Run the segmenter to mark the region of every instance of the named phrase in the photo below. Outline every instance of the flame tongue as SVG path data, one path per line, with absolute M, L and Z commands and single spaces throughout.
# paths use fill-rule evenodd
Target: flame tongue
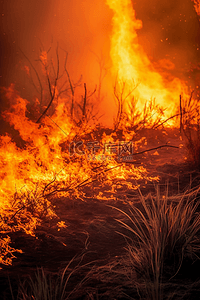
M 131 0 L 107 0 L 107 4 L 114 11 L 113 22 L 113 33 L 111 39 L 111 57 L 113 64 L 113 73 L 118 75 L 118 79 L 121 83 L 125 82 L 128 87 L 129 85 L 129 90 L 133 89 L 133 86 L 137 86 L 134 92 L 135 96 L 140 102 L 138 108 L 142 108 L 145 101 L 155 98 L 158 103 L 165 108 L 167 105 L 177 102 L 179 94 L 181 94 L 183 87 L 183 85 L 180 80 L 176 78 L 171 82 L 166 85 L 161 75 L 155 71 L 149 59 L 138 42 L 136 30 L 142 28 L 142 22 L 136 19 L 135 12 L 133 8 Z
M 137 59 L 140 55 L 136 54 L 140 51 L 139 46 L 137 42 L 137 37 L 136 30 L 142 28 L 142 21 L 136 20 L 134 11 L 132 8 L 131 1 L 127 0 L 126 1 L 114 0 L 107 0 L 109 7 L 114 11 L 113 22 L 113 35 L 111 41 L 111 55 L 115 68 L 118 72 L 119 79 L 122 80 L 124 79 L 130 81 L 134 80 L 137 81 L 138 79 L 138 75 L 137 68 L 141 62 Z
M 200 16 L 200 0 L 191 0 L 194 2 L 194 6 L 196 11 L 199 16 Z

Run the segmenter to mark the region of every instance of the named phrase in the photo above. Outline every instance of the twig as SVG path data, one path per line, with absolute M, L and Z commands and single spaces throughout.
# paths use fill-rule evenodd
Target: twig
M 45 196 L 47 197 L 52 195 L 56 193 L 57 192 L 64 192 L 71 191 L 80 187 L 82 187 L 88 184 L 92 183 L 96 181 L 98 181 L 98 179 L 92 179 L 92 177 L 89 177 L 77 185 L 73 187 L 69 187 L 61 189 L 57 189 L 53 191 L 48 194 L 44 195 Z M 149 149 L 136 153 L 132 154 L 133 155 L 138 155 L 155 150 L 165 147 L 175 148 L 179 149 L 179 147 L 170 145 L 162 145 L 157 147 Z M 110 168 L 102 171 L 95 175 L 97 176 L 103 173 L 105 173 L 109 171 L 118 167 L 119 167 L 125 163 L 126 162 L 122 162 L 117 165 L 118 166 L 112 167 Z M 52 183 L 55 181 L 51 181 L 46 187 Z
M 40 87 L 40 101 L 42 104 L 43 93 L 43 89 L 41 81 L 39 75 L 37 71 L 30 60 L 20 48 L 19 48 L 22 53 L 26 59 L 27 60 L 34 71 L 38 80 Z M 34 86 L 36 89 L 37 92 L 37 87 L 35 85 L 33 81 Z
M 84 97 L 82 96 L 83 101 L 83 105 L 81 106 L 82 105 L 78 105 L 82 112 L 82 118 L 81 122 L 84 122 L 82 121 L 89 119 L 86 117 L 88 117 L 86 112 L 87 100 L 94 95 L 96 91 L 96 86 L 95 88 L 93 92 L 92 92 L 88 95 L 86 83 L 84 83 Z
M 61 189 L 57 189 L 53 191 L 48 194 L 44 195 L 45 196 L 47 197 L 52 195 L 56 193 L 57 192 L 64 192 L 71 191 L 80 187 L 82 187 L 88 184 L 92 183 L 96 181 L 98 181 L 98 179 L 92 179 L 92 177 L 90 177 L 86 179 L 77 185 L 73 187 L 69 187 Z M 116 166 L 105 170 L 101 172 L 95 175 L 97 176 L 103 173 L 103 172 L 107 172 L 120 166 L 123 163 L 121 163 Z M 92 181 L 89 181 L 90 180 Z
M 68 71 L 66 67 L 68 54 L 66 52 L 66 55 L 64 67 L 65 71 L 67 75 L 70 86 L 71 93 L 72 97 L 71 108 L 71 118 L 73 118 L 74 104 L 74 100 L 75 90 L 72 84 L 70 76 Z
M 49 88 L 50 96 L 51 97 L 50 101 L 48 105 L 36 122 L 37 123 L 39 123 L 44 116 L 47 112 L 52 104 L 53 100 L 54 100 L 57 86 L 57 82 L 59 77 L 59 60 L 58 49 L 58 45 L 56 50 L 57 62 L 57 72 L 54 83 L 53 92 L 52 91 L 51 83 L 50 78 L 48 74 L 47 66 L 45 66 L 46 74 L 47 79 Z
M 11 218 L 11 221 L 16 215 L 17 214 L 22 210 L 27 207 L 23 204 L 23 206 L 16 211 Z
M 180 115 L 181 114 L 177 114 L 175 115 L 174 115 L 163 121 L 163 122 L 159 124 L 155 127 L 154 126 L 155 129 L 167 122 L 171 119 L 172 119 Z
M 167 147 L 179 149 L 179 147 L 171 145 L 163 145 L 153 148 L 149 149 L 139 152 L 132 154 L 133 155 L 137 155 L 142 154 L 146 152 L 148 152 L 162 148 Z
M 59 129 L 67 136 L 68 136 L 70 135 L 66 133 L 54 120 L 48 115 L 47 116 Z
M 182 99 L 180 94 L 180 134 L 182 131 L 182 125 L 183 127 L 182 118 Z
M 85 90 L 83 101 L 82 116 L 84 119 L 86 116 L 86 106 L 87 94 L 87 90 L 86 83 L 84 83 L 84 92 Z

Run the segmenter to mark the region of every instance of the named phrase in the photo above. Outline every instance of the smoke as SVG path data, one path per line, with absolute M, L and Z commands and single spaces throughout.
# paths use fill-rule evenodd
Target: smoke
M 25 56 L 31 61 L 34 66 L 39 71 L 39 63 L 38 61 L 41 50 L 47 50 L 51 48 L 50 54 L 55 58 L 56 48 L 58 44 L 59 50 L 60 68 L 62 69 L 66 52 L 68 53 L 67 67 L 72 80 L 76 83 L 82 74 L 83 82 L 87 83 L 88 92 L 94 90 L 96 85 L 99 84 L 101 68 L 107 73 L 109 62 L 109 38 L 111 31 L 111 21 L 112 13 L 106 5 L 104 0 L 88 0 L 84 1 L 76 0 L 59 0 L 55 1 L 51 0 L 31 0 L 27 1 L 21 0 L 9 0 L 0 2 L 1 16 L 1 29 L 0 34 L 1 44 L 0 67 L 0 86 L 8 86 L 12 83 L 14 83 L 21 96 L 32 102 L 35 91 L 28 78 L 24 66 L 31 66 Z M 1 96 L 1 102 L 0 104 L 2 111 L 5 107 L 5 100 Z M 102 84 L 102 94 L 104 88 Z
M 20 47 L 31 59 L 34 57 L 34 53 L 39 45 L 38 37 L 45 33 L 45 28 L 47 17 L 51 9 L 51 1 L 47 0 L 37 1 L 10 0 L 6 1 L 1 1 L 0 7 L 1 13 L 1 29 L 0 33 L 1 41 L 1 75 L 1 85 L 8 84 L 14 80 L 16 75 L 18 63 L 21 58 L 19 51 Z
M 1 80 L 0 85 L 6 85 L 16 80 L 15 76 L 19 65 L 20 60 L 25 60 L 20 50 L 21 49 L 32 62 L 37 59 L 41 48 L 48 50 L 51 46 L 55 48 L 57 42 L 69 55 L 69 68 L 73 75 L 79 76 L 83 73 L 89 77 L 94 78 L 93 70 L 91 70 L 91 64 L 96 61 L 95 55 L 91 53 L 93 52 L 97 55 L 108 52 L 109 42 L 109 32 L 111 29 L 110 15 L 111 13 L 103 1 L 94 1 L 88 0 L 84 1 L 74 0 L 59 0 L 55 1 L 51 0 L 32 0 L 26 1 L 22 0 L 8 1 L 1 1 L 1 38 Z M 19 73 L 17 78 L 19 81 Z M 62 57 L 62 50 L 60 54 Z
M 27 1 L 21 0 L 0 1 L 1 21 L 0 39 L 1 43 L 0 64 L 0 86 L 8 86 L 14 83 L 21 96 L 30 100 L 34 91 L 33 87 L 27 84 L 27 77 L 24 66 L 29 64 L 21 51 L 30 59 L 34 66 L 39 66 L 37 61 L 41 49 L 48 50 L 51 46 L 53 52 L 58 42 L 60 49 L 59 54 L 62 63 L 65 53 L 62 49 L 68 52 L 68 60 L 67 65 L 71 76 L 75 81 L 83 74 L 83 82 L 87 83 L 88 89 L 93 90 L 98 83 L 100 74 L 99 63 L 109 75 L 110 60 L 109 56 L 110 46 L 110 37 L 112 30 L 112 12 L 103 0 L 87 0 L 83 1 L 77 0 L 31 0 Z M 197 79 L 200 78 L 197 66 L 199 62 L 200 44 L 199 40 L 200 34 L 199 22 L 195 8 L 199 2 L 191 0 L 151 0 L 133 0 L 133 7 L 136 12 L 136 17 L 144 23 L 142 29 L 138 30 L 138 39 L 154 66 L 167 78 L 171 75 L 187 80 L 193 86 L 197 85 Z M 106 94 L 111 87 L 110 78 L 106 77 L 102 86 L 102 93 Z M 1 97 L 1 108 L 3 105 Z
M 192 0 L 178 0 L 174 1 L 162 0 L 163 1 L 153 0 L 150 2 L 146 0 L 139 1 L 133 0 L 133 6 L 136 12 L 136 17 L 142 20 L 143 24 L 142 29 L 138 31 L 138 36 L 139 42 L 143 47 L 145 51 L 154 65 L 161 72 L 167 72 L 172 74 L 172 75 L 185 80 L 194 88 L 197 84 L 199 71 L 197 67 L 200 60 L 200 25 L 197 14 L 194 7 Z

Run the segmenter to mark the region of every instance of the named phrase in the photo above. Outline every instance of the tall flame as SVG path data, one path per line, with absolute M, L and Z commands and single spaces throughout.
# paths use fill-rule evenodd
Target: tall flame
M 151 99 L 156 99 L 156 103 L 165 108 L 170 105 L 170 112 L 174 111 L 173 110 L 171 105 L 177 103 L 179 96 L 183 91 L 183 85 L 179 79 L 175 78 L 168 83 L 155 69 L 141 46 L 138 42 L 137 32 L 142 26 L 142 21 L 136 19 L 136 17 L 131 0 L 107 0 L 107 4 L 113 11 L 113 31 L 111 39 L 111 49 L 110 53 L 113 65 L 113 72 L 121 83 L 126 83 L 131 91 L 135 86 L 134 95 L 139 101 L 139 108 L 143 108 L 143 103 Z

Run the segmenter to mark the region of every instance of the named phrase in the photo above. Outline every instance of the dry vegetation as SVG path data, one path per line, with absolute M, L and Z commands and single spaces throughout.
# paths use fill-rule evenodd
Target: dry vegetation
M 200 148 L 199 144 L 200 136 L 200 108 L 199 101 L 193 97 L 194 91 L 193 91 L 188 99 L 182 99 L 180 96 L 180 128 L 184 137 L 186 146 L 187 147 L 190 160 L 194 167 L 200 170 Z
M 165 146 L 168 153 L 173 144 L 160 143 L 159 135 L 172 129 L 164 127 L 168 121 L 163 119 L 163 109 L 155 106 L 154 101 L 146 103 L 142 112 L 136 111 L 136 103 L 131 91 L 126 91 L 124 82 L 121 86 L 116 82 L 113 93 L 119 108 L 112 128 L 105 128 L 98 123 L 98 116 L 92 104 L 100 94 L 99 86 L 89 93 L 86 83 L 73 83 L 67 69 L 67 60 L 61 75 L 58 48 L 56 54 L 56 64 L 47 59 L 47 53 L 43 52 L 40 57 L 43 73 L 39 74 L 30 62 L 34 75 L 31 80 L 36 89 L 39 98 L 31 115 L 26 109 L 26 102 L 11 88 L 6 90 L 6 95 L 14 105 L 3 114 L 18 133 L 17 138 L 6 135 L 1 137 L 1 141 L 2 181 L 8 181 L 7 185 L 2 185 L 0 231 L 0 283 L 2 287 L 2 299 L 22 300 L 107 299 L 146 299 L 150 300 L 173 299 L 195 299 L 200 290 L 199 276 L 192 278 L 199 265 L 200 238 L 199 197 L 199 180 L 198 173 L 200 165 L 199 120 L 199 104 L 191 96 L 189 100 L 180 99 L 180 127 L 176 132 L 176 139 L 180 129 L 189 153 L 188 157 L 193 163 L 192 169 L 188 169 L 187 164 L 182 164 L 176 194 L 169 183 L 170 174 L 165 173 L 158 179 L 156 167 L 152 174 L 147 171 L 149 162 L 157 159 L 151 154 Z M 101 149 L 89 160 L 90 150 L 85 143 L 97 141 L 101 148 L 108 142 L 115 144 L 128 140 L 134 143 L 134 159 L 130 162 L 119 162 L 116 154 L 109 153 L 103 161 Z M 84 155 L 72 154 L 68 152 L 71 141 L 83 141 L 82 148 Z M 148 134 L 155 137 L 154 146 L 148 148 L 148 138 Z M 76 91 L 83 86 L 83 97 L 76 97 Z M 180 167 L 178 163 L 171 166 L 171 174 Z M 12 187 L 14 179 L 15 192 L 9 189 L 9 183 Z M 190 179 L 195 170 L 195 181 Z M 12 153 L 13 159 L 4 153 Z M 14 118 L 20 114 L 20 119 Z M 189 183 L 186 177 L 189 173 Z

